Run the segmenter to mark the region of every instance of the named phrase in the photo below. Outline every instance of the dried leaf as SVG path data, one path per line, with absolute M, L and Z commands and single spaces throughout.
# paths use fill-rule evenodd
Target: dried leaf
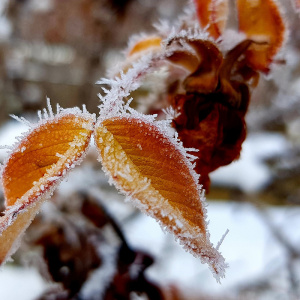
M 198 65 L 196 71 L 188 76 L 185 80 L 183 84 L 186 91 L 189 92 L 203 93 L 206 94 L 213 92 L 216 88 L 218 84 L 219 78 L 219 72 L 222 65 L 223 60 L 223 56 L 218 47 L 211 42 L 207 41 L 200 40 L 188 41 L 189 45 L 194 48 L 198 55 L 200 63 Z
M 196 6 L 197 16 L 203 29 L 207 27 L 207 30 L 211 36 L 216 39 L 222 34 L 226 25 L 227 20 L 228 16 L 228 0 L 194 0 Z
M 76 109 L 76 114 L 66 112 L 43 121 L 25 137 L 14 150 L 8 159 L 4 166 L 2 176 L 2 183 L 4 190 L 6 205 L 5 215 L 0 218 L 0 263 L 3 263 L 15 250 L 16 241 L 29 225 L 40 207 L 41 202 L 51 194 L 54 188 L 65 176 L 67 171 L 74 167 L 79 161 L 87 149 L 93 129 L 93 125 L 94 121 L 91 115 L 85 114 L 81 114 Z
M 179 51 L 179 50 L 166 55 L 166 58 L 171 62 L 182 67 L 191 73 L 195 72 L 197 70 L 199 63 L 199 58 L 195 55 L 187 51 L 182 51 L 184 50 Z
M 62 212 L 62 221 L 56 220 L 51 220 L 51 224 L 47 224 L 41 236 L 33 242 L 41 247 L 43 251 L 43 256 L 47 265 L 49 274 L 51 275 L 53 281 L 61 284 L 68 293 L 68 299 L 72 299 L 80 290 L 89 277 L 89 274 L 101 264 L 98 246 L 91 237 L 91 231 L 89 227 L 84 225 L 84 221 L 80 217 L 80 215 L 72 219 L 68 213 Z M 52 299 L 58 299 L 53 297 Z
M 126 116 L 122 117 L 114 117 L 100 121 L 97 125 L 95 131 L 95 140 L 104 169 L 110 176 L 111 181 L 123 192 L 144 212 L 155 218 L 165 228 L 176 236 L 184 246 L 188 250 L 209 264 L 217 279 L 224 276 L 225 263 L 224 259 L 210 243 L 205 220 L 205 210 L 203 200 L 203 194 L 197 183 L 197 177 L 192 168 L 191 164 L 184 154 L 184 150 L 155 124 L 137 117 Z
M 178 133 L 180 139 L 185 147 L 191 147 L 200 150 L 193 155 L 199 157 L 196 161 L 196 172 L 201 175 L 198 182 L 208 191 L 210 183 L 208 174 L 221 166 L 229 164 L 240 156 L 241 147 L 246 135 L 246 129 L 244 117 L 248 106 L 249 98 L 248 88 L 244 85 L 237 86 L 239 91 L 237 98 L 241 97 L 241 104 L 237 107 L 230 107 L 228 102 L 235 100 L 231 91 L 232 86 L 226 81 L 223 81 L 219 91 L 206 95 L 195 94 L 181 95 L 180 94 L 170 98 L 171 104 L 180 113 L 173 121 L 173 125 Z
M 265 72 L 269 72 L 269 66 L 273 59 L 280 49 L 284 42 L 286 30 L 282 16 L 276 3 L 272 0 L 237 0 L 237 4 L 239 23 L 239 30 L 245 33 L 248 38 L 256 42 L 252 44 L 246 52 L 246 56 L 248 63 L 253 69 Z
M 193 53 L 187 50 L 177 50 L 166 54 L 167 60 L 173 63 L 182 67 L 191 74 L 185 78 L 187 79 L 182 83 L 184 87 L 187 92 L 208 93 L 212 92 L 217 86 L 219 79 L 219 71 L 223 60 L 223 56 L 215 44 L 209 41 L 205 40 L 200 40 L 196 39 L 190 40 L 181 39 L 192 48 L 194 49 L 195 53 Z M 172 42 L 176 41 L 175 37 Z

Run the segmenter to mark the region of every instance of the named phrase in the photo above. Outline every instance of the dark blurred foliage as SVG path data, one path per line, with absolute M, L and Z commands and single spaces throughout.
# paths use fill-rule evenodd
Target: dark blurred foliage
M 85 193 L 81 193 L 76 195 L 77 206 L 79 210 L 68 204 L 69 199 L 59 200 L 61 204 L 57 204 L 60 216 L 42 213 L 34 221 L 30 229 L 27 245 L 32 249 L 39 248 L 44 260 L 40 260 L 35 257 L 35 264 L 40 261 L 39 266 L 40 273 L 46 279 L 57 283 L 60 285 L 46 291 L 39 299 L 84 299 L 129 300 L 133 293 L 144 294 L 149 299 L 165 299 L 161 288 L 149 280 L 144 273 L 146 269 L 154 263 L 154 257 L 140 250 L 131 248 L 128 244 L 120 226 L 106 210 L 99 200 Z M 106 258 L 106 246 L 112 247 L 114 254 L 110 258 L 113 262 L 113 270 L 109 270 L 106 276 L 112 271 L 111 280 L 107 285 L 99 289 L 99 294 L 95 294 L 90 298 L 80 292 L 94 270 L 103 268 L 103 262 Z M 106 225 L 112 229 L 113 234 L 106 235 L 103 230 Z M 104 285 L 100 277 L 97 285 Z M 118 242 L 114 243 L 115 238 Z
M 50 97 L 53 104 L 59 103 L 63 107 L 80 106 L 85 103 L 90 112 L 96 112 L 99 101 L 96 94 L 102 91 L 94 82 L 106 75 L 107 67 L 113 65 L 121 56 L 121 49 L 126 47 L 129 38 L 133 33 L 148 32 L 153 30 L 152 24 L 161 19 L 170 19 L 174 16 L 179 14 L 185 2 L 184 0 L 174 1 L 102 0 L 69 0 L 65 1 L 55 0 L 36 1 L 32 0 L 9 0 L 4 11 L 5 18 L 9 20 L 11 31 L 0 42 L 0 121 L 7 119 L 8 114 L 21 114 L 32 113 L 44 107 L 46 96 Z

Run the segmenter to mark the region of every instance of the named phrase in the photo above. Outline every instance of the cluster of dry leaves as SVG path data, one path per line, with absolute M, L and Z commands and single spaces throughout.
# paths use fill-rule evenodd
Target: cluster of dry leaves
M 229 2 L 225 0 L 195 0 L 195 18 L 183 17 L 177 26 L 170 30 L 160 30 L 155 35 L 138 37 L 129 46 L 127 57 L 115 79 L 101 81 L 112 85 L 103 97 L 98 120 L 86 111 L 75 108 L 65 110 L 58 108 L 57 115 L 53 114 L 50 104 L 37 125 L 32 125 L 31 129 L 15 147 L 3 167 L 2 178 L 6 204 L 6 210 L 0 220 L 0 262 L 4 263 L 16 250 L 19 238 L 29 225 L 39 210 L 41 205 L 59 183 L 74 166 L 80 163 L 86 152 L 93 135 L 103 168 L 113 184 L 129 198 L 144 212 L 158 220 L 162 227 L 173 233 L 185 248 L 208 264 L 217 280 L 225 275 L 226 262 L 216 247 L 211 244 L 205 218 L 206 213 L 202 184 L 207 191 L 209 187 L 209 173 L 221 166 L 226 165 L 238 158 L 246 135 L 245 115 L 249 104 L 252 89 L 258 84 L 259 72 L 268 73 L 275 58 L 285 41 L 286 27 L 275 0 L 237 0 L 238 27 L 233 35 L 233 41 L 230 47 L 225 48 L 226 27 L 229 11 Z M 147 116 L 132 109 L 126 101 L 131 92 L 139 87 L 145 76 L 163 66 L 168 66 L 168 77 L 166 82 L 167 104 L 173 108 L 171 121 L 158 121 L 152 116 Z M 192 156 L 187 152 L 194 151 Z

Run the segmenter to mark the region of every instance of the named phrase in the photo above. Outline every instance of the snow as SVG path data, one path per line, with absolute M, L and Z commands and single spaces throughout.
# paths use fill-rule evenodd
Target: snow
M 1 299 L 14 300 L 31 300 L 35 299 L 45 290 L 46 284 L 35 269 L 16 267 L 9 266 L 7 265 L 1 269 L 0 274 L 0 281 Z
M 264 275 L 269 270 L 275 270 L 284 264 L 286 259 L 284 251 L 270 233 L 267 229 L 264 222 L 259 216 L 254 208 L 248 204 L 228 203 L 222 203 L 217 202 L 209 204 L 208 218 L 213 221 L 213 226 L 209 226 L 211 236 L 217 238 L 223 235 L 225 229 L 229 227 L 230 231 L 220 248 L 229 265 L 226 276 L 221 285 L 217 284 L 209 272 L 206 266 L 202 265 L 200 261 L 182 250 L 169 234 L 164 234 L 157 223 L 153 220 L 143 215 L 141 215 L 135 220 L 124 225 L 126 235 L 130 243 L 135 247 L 143 250 L 154 255 L 157 259 L 155 264 L 148 270 L 148 275 L 157 282 L 172 283 L 184 288 L 204 291 L 210 293 L 222 293 L 241 283 L 246 283 L 250 280 Z M 282 208 L 271 208 L 268 211 L 273 221 L 285 230 L 289 231 L 289 235 L 291 235 L 290 228 L 296 228 L 300 225 L 299 215 L 300 209 L 295 210 Z M 300 234 L 293 230 L 293 239 L 299 241 Z M 288 216 L 293 219 L 288 224 L 284 219 Z
M 11 146 L 15 143 L 15 137 L 17 136 L 21 136 L 21 135 L 24 131 L 28 130 L 28 126 L 22 123 L 14 121 L 15 120 L 10 120 L 2 126 L 0 128 L 0 145 L 4 145 Z M 4 149 L 0 149 L 0 157 L 1 163 L 7 157 L 7 153 L 8 151 Z
M 255 192 L 261 190 L 270 180 L 272 175 L 270 169 L 265 164 L 263 160 L 270 157 L 282 154 L 288 151 L 290 146 L 289 143 L 283 135 L 275 133 L 260 132 L 262 133 L 253 133 L 249 135 L 243 145 L 240 159 L 227 166 L 218 169 L 210 174 L 212 184 L 236 187 L 245 192 Z

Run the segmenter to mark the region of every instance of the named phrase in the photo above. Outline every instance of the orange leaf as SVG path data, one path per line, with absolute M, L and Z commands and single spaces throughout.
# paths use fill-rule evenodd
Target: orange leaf
M 154 123 L 139 117 L 123 116 L 125 117 L 113 117 L 98 123 L 95 130 L 95 140 L 104 169 L 110 176 L 113 183 L 132 200 L 142 211 L 158 220 L 160 224 L 175 235 L 188 251 L 199 257 L 210 266 L 217 279 L 224 276 L 225 260 L 210 243 L 205 220 L 205 211 L 202 192 L 197 184 L 197 177 L 192 169 L 190 161 L 186 158 L 184 149 L 174 141 Z
M 194 0 L 196 7 L 197 15 L 200 22 L 202 28 L 206 28 L 211 36 L 216 39 L 222 34 L 226 25 L 227 20 L 228 16 L 228 0 Z
M 128 56 L 131 56 L 135 54 L 139 54 L 150 49 L 156 48 L 160 49 L 161 48 L 161 44 L 162 38 L 157 36 L 152 36 L 154 37 L 148 37 L 138 41 L 132 46 L 131 46 L 129 51 Z
M 258 43 L 253 43 L 246 52 L 246 57 L 250 66 L 254 69 L 265 72 L 269 72 L 269 66 L 273 59 L 280 49 L 284 41 L 286 29 L 278 7 L 273 0 L 237 0 L 238 15 L 239 21 L 239 30 L 246 34 L 247 38 L 251 39 Z
M 4 262 L 7 257 L 12 254 L 11 249 L 20 235 L 29 225 L 37 212 L 42 201 L 51 194 L 54 188 L 65 175 L 67 171 L 74 167 L 79 161 L 87 149 L 93 129 L 93 119 L 91 115 L 79 113 L 79 110 L 68 112 L 67 109 L 64 113 L 43 121 L 25 137 L 14 150 L 3 167 L 2 182 L 7 208 L 4 216 L 0 218 L 0 263 Z
M 138 40 L 134 39 L 129 42 L 129 45 L 127 51 L 127 56 L 121 69 L 123 70 L 120 72 L 119 68 L 115 70 L 111 73 L 115 74 L 111 77 L 121 77 L 121 73 L 125 74 L 129 71 L 128 70 L 132 68 L 134 63 L 138 61 L 147 54 L 154 53 L 161 51 L 161 46 L 162 38 L 158 36 L 146 36 L 148 37 L 143 37 L 139 39 Z
M 16 209 L 9 211 L 5 211 L 5 215 L 0 218 L 0 265 L 6 261 L 17 249 L 19 246 L 19 242 L 20 238 L 30 224 L 37 213 L 38 213 L 41 203 L 35 203 L 37 204 L 29 205 L 25 208 L 19 210 L 17 206 Z

